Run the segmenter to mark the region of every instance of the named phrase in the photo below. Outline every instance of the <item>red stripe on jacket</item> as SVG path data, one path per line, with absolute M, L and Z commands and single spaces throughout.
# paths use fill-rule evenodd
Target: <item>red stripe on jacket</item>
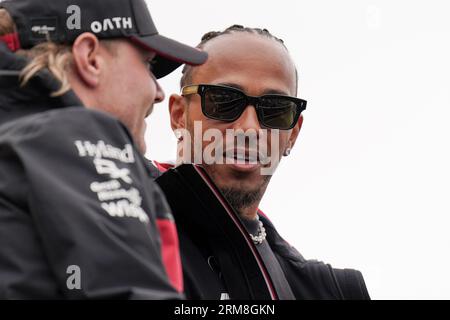
M 161 241 L 161 251 L 163 263 L 170 281 L 173 287 L 179 292 L 183 292 L 183 277 L 180 253 L 178 236 L 175 224 L 172 220 L 166 219 L 157 219 L 156 223 L 159 230 Z
M 172 286 L 179 292 L 183 292 L 183 276 L 178 235 L 174 221 L 170 219 L 161 218 L 157 218 L 157 223 L 156 223 L 160 233 L 161 243 L 161 251 L 163 263 Z M 170 169 L 170 165 L 165 166 L 154 161 L 153 162 L 158 170 L 162 173 Z

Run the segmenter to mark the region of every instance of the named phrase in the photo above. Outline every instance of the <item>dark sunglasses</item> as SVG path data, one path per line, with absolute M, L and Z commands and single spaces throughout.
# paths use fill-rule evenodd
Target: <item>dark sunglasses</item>
M 285 130 L 292 129 L 297 122 L 301 114 L 306 108 L 307 101 L 294 97 L 276 94 L 269 94 L 256 97 L 247 95 L 239 89 L 226 86 L 216 85 L 198 84 L 200 85 L 189 85 L 182 88 L 182 96 L 186 96 L 198 93 L 201 97 L 201 105 L 203 114 L 207 117 L 211 119 L 230 122 L 236 121 L 242 114 L 247 106 L 252 105 L 255 107 L 259 121 L 261 125 L 268 128 Z

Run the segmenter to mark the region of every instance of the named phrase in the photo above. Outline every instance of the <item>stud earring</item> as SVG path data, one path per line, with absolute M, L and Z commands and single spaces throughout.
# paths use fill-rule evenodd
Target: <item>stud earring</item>
M 286 148 L 283 154 L 285 157 L 289 156 L 291 152 L 292 149 L 289 147 L 287 148 Z
M 178 141 L 179 142 L 180 142 L 184 139 L 183 138 L 182 134 L 180 130 L 175 130 L 175 134 L 176 138 Z

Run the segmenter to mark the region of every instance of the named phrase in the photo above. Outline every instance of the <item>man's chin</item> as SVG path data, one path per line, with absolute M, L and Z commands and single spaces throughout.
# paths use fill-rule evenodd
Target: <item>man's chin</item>
M 233 165 L 217 165 L 203 166 L 215 184 L 221 189 L 227 189 L 240 190 L 244 192 L 251 190 L 259 190 L 265 187 L 270 180 L 270 176 L 264 176 L 260 174 L 260 165 L 256 170 L 253 168 L 237 168 Z
M 138 141 L 137 144 L 138 147 L 140 152 L 141 152 L 144 156 L 147 150 L 147 144 L 146 146 L 145 140 L 140 140 L 142 141 Z

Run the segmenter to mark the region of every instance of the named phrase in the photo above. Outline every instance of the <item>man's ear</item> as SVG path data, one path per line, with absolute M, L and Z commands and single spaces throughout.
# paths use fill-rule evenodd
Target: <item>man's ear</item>
M 169 111 L 172 130 L 182 129 L 186 129 L 186 125 L 185 120 L 186 122 L 187 103 L 185 98 L 177 94 L 172 94 L 169 99 Z
M 102 58 L 99 53 L 100 51 L 100 44 L 98 38 L 94 34 L 86 32 L 80 35 L 75 41 L 72 47 L 73 61 L 74 70 L 85 85 L 90 87 L 94 87 L 98 86 L 100 77 L 100 67 Z
M 289 142 L 290 148 L 294 148 L 293 147 L 299 135 L 303 122 L 303 115 L 300 115 L 300 116 L 297 123 L 292 130 L 291 135 L 289 138 Z

